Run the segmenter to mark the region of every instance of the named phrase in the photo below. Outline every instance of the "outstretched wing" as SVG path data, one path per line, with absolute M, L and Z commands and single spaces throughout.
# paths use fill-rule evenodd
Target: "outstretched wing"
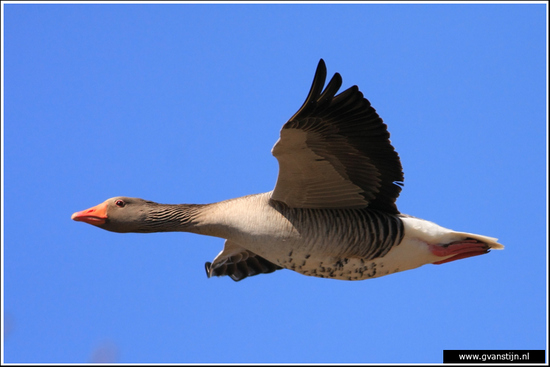
M 270 273 L 283 268 L 254 253 L 243 248 L 232 241 L 226 240 L 223 250 L 217 256 L 212 263 L 208 262 L 205 263 L 206 272 L 208 277 L 215 276 L 229 276 L 235 281 L 239 281 L 247 277 L 265 273 Z
M 336 96 L 343 81 L 337 72 L 323 91 L 326 77 L 326 66 L 321 58 L 310 91 L 303 105 L 298 111 L 282 128 L 279 139 L 271 151 L 279 163 L 279 175 L 271 198 L 296 208 L 372 208 L 395 214 L 399 213 L 395 204 L 404 178 L 399 157 L 390 142 L 387 127 L 357 86 L 353 86 Z

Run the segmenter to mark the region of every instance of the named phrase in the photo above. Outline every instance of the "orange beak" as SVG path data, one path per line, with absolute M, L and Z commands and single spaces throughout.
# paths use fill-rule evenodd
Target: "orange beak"
M 107 218 L 107 203 L 105 202 L 89 209 L 78 212 L 72 214 L 71 219 L 77 221 L 81 221 L 89 224 L 96 225 L 104 224 Z

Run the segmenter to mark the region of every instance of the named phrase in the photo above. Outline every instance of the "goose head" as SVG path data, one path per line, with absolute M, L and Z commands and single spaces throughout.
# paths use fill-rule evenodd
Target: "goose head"
M 88 209 L 73 213 L 70 219 L 87 223 L 109 231 L 122 233 L 133 232 L 144 232 L 152 206 L 155 203 L 137 198 L 132 198 L 119 196 L 108 199 L 102 203 Z

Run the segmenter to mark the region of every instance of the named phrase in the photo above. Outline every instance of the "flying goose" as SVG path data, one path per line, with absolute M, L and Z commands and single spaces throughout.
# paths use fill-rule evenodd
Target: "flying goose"
M 272 152 L 279 162 L 279 174 L 273 191 L 207 204 L 161 204 L 136 198 L 114 197 L 94 207 L 72 214 L 72 220 L 85 222 L 106 230 L 123 233 L 130 232 L 144 233 L 181 231 L 226 238 L 223 250 L 212 261 L 205 264 L 207 276 L 228 276 L 237 281 L 253 275 L 272 272 L 285 268 L 310 276 L 347 280 L 360 280 L 379 277 L 429 264 L 439 264 L 487 253 L 491 249 L 504 249 L 495 238 L 450 230 L 431 222 L 400 213 L 395 204 L 404 179 L 400 159 L 390 142 L 387 127 L 356 85 L 336 95 L 342 83 L 342 77 L 336 73 L 325 88 L 326 66 L 321 58 L 310 91 L 302 107 L 284 125 Z

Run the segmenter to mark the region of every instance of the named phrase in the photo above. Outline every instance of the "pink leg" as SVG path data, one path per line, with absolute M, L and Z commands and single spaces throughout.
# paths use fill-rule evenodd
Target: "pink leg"
M 484 254 L 489 252 L 489 247 L 486 243 L 471 239 L 465 239 L 467 240 L 456 241 L 444 246 L 440 245 L 429 245 L 429 249 L 434 255 L 442 257 L 451 255 L 455 255 L 447 259 L 435 262 L 432 264 L 441 264 L 465 258 Z

